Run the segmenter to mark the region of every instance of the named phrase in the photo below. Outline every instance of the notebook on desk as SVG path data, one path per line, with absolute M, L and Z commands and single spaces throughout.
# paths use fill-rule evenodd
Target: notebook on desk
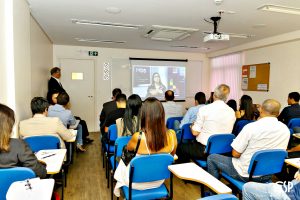
M 74 125 L 70 125 L 69 128 L 72 129 L 76 129 L 78 127 L 80 120 L 76 120 L 76 123 Z
M 19 199 L 26 200 L 50 200 L 53 192 L 54 183 L 54 179 L 48 179 L 32 178 L 34 179 L 29 179 L 22 181 L 17 181 L 13 183 L 12 184 L 8 190 L 6 196 L 7 200 L 21 200 Z

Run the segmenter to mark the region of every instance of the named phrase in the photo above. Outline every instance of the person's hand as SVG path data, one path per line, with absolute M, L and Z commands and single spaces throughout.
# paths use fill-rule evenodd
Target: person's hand
M 300 181 L 300 176 L 299 171 L 297 171 L 294 176 L 294 178 L 298 181 Z

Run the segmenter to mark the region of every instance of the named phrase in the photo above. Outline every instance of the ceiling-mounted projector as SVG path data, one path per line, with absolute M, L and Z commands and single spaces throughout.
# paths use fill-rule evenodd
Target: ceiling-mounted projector
M 207 34 L 204 38 L 203 40 L 204 42 L 217 41 L 228 41 L 230 38 L 228 34 L 218 33 L 209 33 L 211 34 Z

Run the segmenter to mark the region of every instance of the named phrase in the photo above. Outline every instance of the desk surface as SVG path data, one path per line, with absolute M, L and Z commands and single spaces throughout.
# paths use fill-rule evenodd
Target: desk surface
M 47 174 L 56 174 L 60 172 L 66 153 L 66 149 L 54 149 L 50 150 L 41 150 L 36 153 L 36 157 L 40 160 L 46 163 L 47 165 L 46 170 L 47 168 Z
M 78 130 L 70 129 L 69 129 L 72 133 L 74 136 L 71 140 L 67 140 L 66 142 L 71 142 L 71 143 L 76 141 L 77 131 Z
M 285 162 L 288 164 L 292 165 L 293 167 L 300 168 L 300 158 L 293 158 L 289 159 L 285 159 Z
M 296 133 L 292 135 L 295 136 L 293 137 L 300 139 L 300 133 Z
M 208 187 L 218 194 L 231 194 L 232 190 L 227 186 L 217 179 L 200 167 L 194 163 L 190 162 L 192 163 L 177 164 L 168 166 L 168 169 L 175 175 L 181 179 L 193 181 L 206 185 Z
M 54 179 L 48 179 L 32 178 L 34 179 L 30 179 L 23 181 L 19 181 L 12 183 L 12 184 L 9 188 L 6 195 L 7 200 L 19 200 L 17 199 L 30 200 L 36 199 L 43 200 L 50 200 L 52 196 L 54 185 Z M 31 189 L 29 189 L 28 184 L 29 182 Z

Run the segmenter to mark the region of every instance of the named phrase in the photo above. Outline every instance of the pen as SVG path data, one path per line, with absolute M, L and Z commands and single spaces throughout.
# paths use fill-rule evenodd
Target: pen
M 40 159 L 42 159 L 56 155 L 55 153 L 53 154 L 52 154 L 45 156 Z

